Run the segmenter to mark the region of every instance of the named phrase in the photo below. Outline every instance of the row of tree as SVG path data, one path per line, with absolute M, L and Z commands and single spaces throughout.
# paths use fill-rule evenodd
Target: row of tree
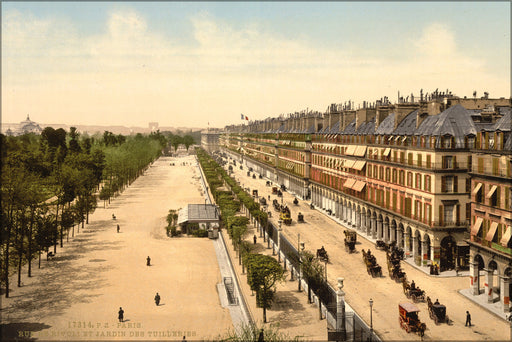
M 266 322 L 266 309 L 271 308 L 276 284 L 284 279 L 285 271 L 275 258 L 252 253 L 252 244 L 244 239 L 247 233 L 247 225 L 250 221 L 247 217 L 240 215 L 239 211 L 242 203 L 261 226 L 267 226 L 268 215 L 260 209 L 259 204 L 233 179 L 227 174 L 223 168 L 204 151 L 200 149 L 197 154 L 215 199 L 221 209 L 223 223 L 239 256 L 243 260 L 243 264 L 247 269 L 247 279 L 252 290 L 256 292 L 257 305 L 263 308 L 264 322 Z M 324 303 L 331 303 L 329 286 L 325 277 L 325 268 L 315 256 L 308 250 L 299 253 L 299 250 L 286 253 L 287 258 L 301 271 L 303 278 L 308 283 L 308 301 L 312 303 L 312 295 L 313 291 Z M 232 190 L 218 189 L 226 184 Z M 321 305 L 319 305 L 319 318 L 322 319 Z
M 21 286 L 21 266 L 28 262 L 28 276 L 31 276 L 33 257 L 39 257 L 39 267 L 41 262 L 41 252 L 48 251 L 52 245 L 54 255 L 57 251 L 57 245 L 63 246 L 63 238 L 77 225 L 88 223 L 89 214 L 97 207 L 97 193 L 100 189 L 100 198 L 107 200 L 132 182 L 154 159 L 158 157 L 168 141 L 159 134 L 148 136 L 137 135 L 133 137 L 116 136 L 109 132 L 97 136 L 80 135 L 73 126 L 68 133 L 62 128 L 45 127 L 41 135 L 27 134 L 18 137 L 0 135 L 0 140 L 2 162 L 1 177 L 1 219 L 0 232 L 2 244 L 1 263 L 1 283 L 6 288 L 5 295 L 9 297 L 9 277 L 17 268 L 18 276 L 18 286 Z

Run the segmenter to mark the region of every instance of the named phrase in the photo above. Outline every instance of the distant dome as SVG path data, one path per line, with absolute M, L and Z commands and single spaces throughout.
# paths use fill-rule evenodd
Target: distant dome
M 20 122 L 19 129 L 19 134 L 32 133 L 40 134 L 42 132 L 42 128 L 35 122 L 30 120 L 29 115 L 27 115 L 27 117 L 25 121 Z

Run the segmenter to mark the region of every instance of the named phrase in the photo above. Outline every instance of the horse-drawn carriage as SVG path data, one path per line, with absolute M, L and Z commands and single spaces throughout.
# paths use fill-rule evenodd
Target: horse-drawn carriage
M 266 186 L 271 186 L 272 184 L 272 182 L 270 181 L 266 181 Z
M 382 271 L 381 266 L 379 266 L 374 255 L 372 255 L 370 250 L 368 248 L 368 252 L 366 252 L 363 248 L 362 252 L 363 256 L 363 260 L 365 263 L 367 270 L 368 274 L 369 274 L 373 277 L 381 277 L 382 275 Z
M 259 199 L 260 205 L 264 206 L 267 205 L 267 201 L 266 201 L 265 197 L 262 197 Z
M 297 206 L 299 203 L 298 199 L 296 198 L 294 198 L 293 203 L 293 204 Z
M 273 202 L 273 207 L 275 211 L 280 212 L 281 208 L 281 206 L 278 200 L 276 199 L 274 199 Z
M 448 324 L 450 324 L 450 320 L 449 319 L 447 314 L 446 316 L 446 306 L 441 304 L 436 300 L 437 301 L 433 304 L 430 298 L 431 297 L 427 297 L 427 301 L 429 313 L 430 318 L 434 321 L 436 325 L 440 325 L 439 324 L 444 322 Z
M 399 303 L 399 323 L 401 328 L 407 331 L 407 333 L 411 332 L 415 332 L 423 338 L 426 328 L 426 324 L 420 322 L 418 315 L 419 310 L 414 304 L 405 302 L 407 303 Z
M 355 252 L 355 246 L 357 239 L 357 234 L 355 231 L 349 230 L 345 230 L 344 232 L 345 236 L 344 240 L 345 248 L 349 253 Z
M 317 249 L 316 257 L 321 260 L 327 262 L 329 262 L 329 258 L 327 253 L 324 247 L 323 246 L 319 249 Z
M 277 186 L 273 186 L 272 189 L 272 194 L 275 195 L 279 192 L 277 191 L 279 191 Z
M 386 252 L 387 262 L 389 275 L 391 279 L 394 279 L 397 283 L 401 282 L 406 278 L 406 274 L 405 273 L 401 268 L 400 264 L 401 260 L 396 254 L 392 253 Z
M 252 192 L 252 196 L 257 197 L 258 195 L 258 190 L 257 189 L 253 189 Z
M 281 206 L 280 213 L 280 219 L 287 225 L 291 225 L 292 222 L 291 215 L 289 208 L 286 206 Z
M 425 301 L 425 292 L 415 285 L 414 281 L 411 282 L 411 285 L 405 278 L 402 280 L 404 295 L 405 293 L 406 297 L 411 299 L 416 303 L 421 301 Z
M 286 186 L 283 184 L 281 184 L 280 187 L 282 191 L 286 191 Z

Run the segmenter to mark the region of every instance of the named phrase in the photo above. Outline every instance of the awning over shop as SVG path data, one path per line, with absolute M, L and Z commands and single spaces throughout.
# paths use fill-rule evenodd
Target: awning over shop
M 492 197 L 493 193 L 496 191 L 497 187 L 496 185 L 493 185 L 489 191 L 486 195 L 486 199 L 490 199 L 488 198 Z
M 505 247 L 507 247 L 510 239 L 512 235 L 512 226 L 508 226 L 505 232 L 500 241 L 500 244 Z
M 353 160 L 345 160 L 345 162 L 344 167 L 347 168 L 353 168 L 353 167 L 355 163 L 355 161 Z
M 384 156 L 389 156 L 390 152 L 390 148 L 386 148 L 383 153 Z
M 355 149 L 356 151 L 356 146 L 352 145 L 350 146 L 349 146 L 345 152 L 345 155 L 354 155 Z
M 354 185 L 352 186 L 352 190 L 353 189 L 358 192 L 361 192 L 364 188 L 366 184 L 365 182 L 361 181 L 356 181 Z
M 478 233 L 481 227 L 483 220 L 483 218 L 477 217 L 477 218 L 472 228 L 471 229 L 471 235 L 472 235 L 476 236 Z
M 352 186 L 355 184 L 356 180 L 352 178 L 348 179 L 347 179 L 344 184 L 344 188 L 352 189 Z
M 476 195 L 481 188 L 482 187 L 482 183 L 478 183 L 475 187 L 472 192 L 473 195 Z
M 366 163 L 366 161 L 355 161 L 354 166 L 353 164 L 352 168 L 357 170 L 360 171 L 363 169 Z
M 354 153 L 355 156 L 363 157 L 365 155 L 367 147 L 365 146 L 357 146 L 357 147 Z
M 491 226 L 485 238 L 488 241 L 492 241 L 496 232 L 498 225 L 498 223 L 496 222 L 492 222 Z

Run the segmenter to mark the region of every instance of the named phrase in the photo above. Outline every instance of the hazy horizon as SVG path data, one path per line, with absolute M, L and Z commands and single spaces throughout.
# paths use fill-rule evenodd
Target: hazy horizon
M 448 89 L 455 95 L 471 97 L 475 90 L 480 98 L 486 90 L 491 98 L 510 97 L 510 2 L 190 2 L 2 2 L 2 122 L 17 123 L 29 116 L 33 121 L 52 124 L 145 127 L 152 121 L 166 127 L 216 127 L 241 123 L 241 112 L 252 121 L 306 109 L 324 112 L 331 103 L 374 101 L 385 96 L 395 103 L 398 91 L 404 96 Z

